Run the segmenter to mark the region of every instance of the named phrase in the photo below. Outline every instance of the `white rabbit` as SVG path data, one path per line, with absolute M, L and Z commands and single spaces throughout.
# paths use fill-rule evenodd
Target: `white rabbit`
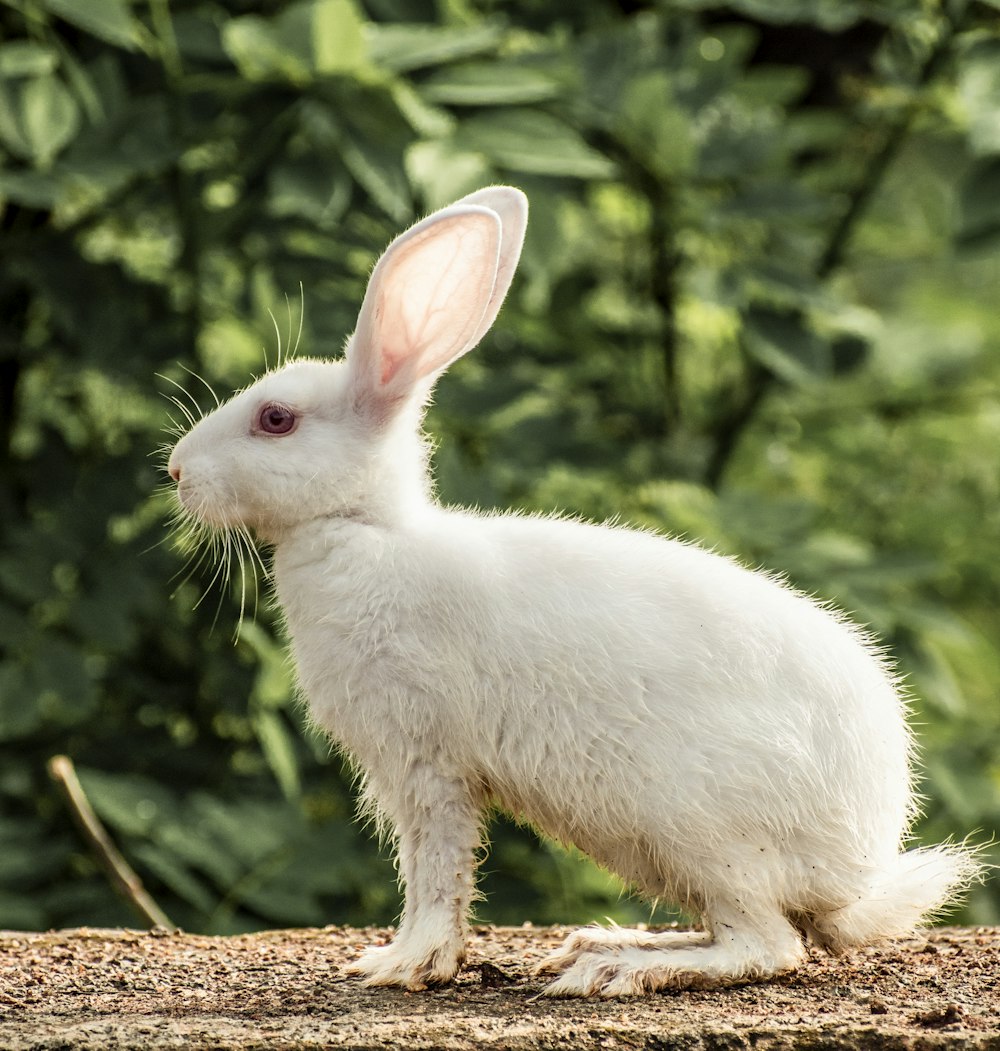
M 616 996 L 766 977 L 800 964 L 805 935 L 834 951 L 906 931 L 949 900 L 977 870 L 967 851 L 951 846 L 900 851 L 914 809 L 905 708 L 888 662 L 857 628 L 777 580 L 694 546 L 645 532 L 572 520 L 446 509 L 434 501 L 419 423 L 433 383 L 443 369 L 478 343 L 497 315 L 516 268 L 527 220 L 527 199 L 514 188 L 490 187 L 417 222 L 389 246 L 374 271 L 344 360 L 298 360 L 270 373 L 207 416 L 176 444 L 168 464 L 186 514 L 217 529 L 249 528 L 273 548 L 273 570 L 301 685 L 314 719 L 342 747 L 361 773 L 364 806 L 394 838 L 406 902 L 394 942 L 365 952 L 353 969 L 370 983 L 418 989 L 453 978 L 463 959 L 484 811 L 496 804 L 561 841 L 574 844 L 645 895 L 677 903 L 703 919 L 704 933 L 648 933 L 611 927 L 580 930 L 541 966 L 562 974 L 546 988 L 550 994 Z

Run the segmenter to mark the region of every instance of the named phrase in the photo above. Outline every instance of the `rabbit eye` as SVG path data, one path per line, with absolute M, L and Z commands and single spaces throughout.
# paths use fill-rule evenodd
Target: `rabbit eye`
M 258 418 L 258 430 L 262 433 L 273 435 L 284 435 L 289 433 L 294 429 L 297 419 L 294 413 L 284 405 L 271 403 L 264 406 L 260 411 Z

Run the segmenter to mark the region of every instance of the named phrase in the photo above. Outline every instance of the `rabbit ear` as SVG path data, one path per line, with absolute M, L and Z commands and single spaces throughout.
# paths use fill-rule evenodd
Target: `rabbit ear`
M 458 201 L 455 205 L 477 205 L 488 208 L 496 213 L 501 221 L 502 233 L 497 276 L 493 292 L 474 342 L 478 343 L 490 328 L 498 313 L 512 281 L 520 256 L 525 235 L 528 216 L 528 201 L 524 193 L 514 187 L 504 186 L 493 186 L 472 193 Z
M 419 382 L 432 377 L 477 344 L 496 316 L 512 278 L 522 240 L 526 205 L 516 206 L 520 191 L 510 190 L 495 197 L 496 208 L 467 199 L 436 212 L 401 235 L 390 245 L 374 269 L 347 355 L 357 395 L 365 402 L 394 403 L 408 396 Z M 510 235 L 505 229 L 500 207 L 513 216 Z

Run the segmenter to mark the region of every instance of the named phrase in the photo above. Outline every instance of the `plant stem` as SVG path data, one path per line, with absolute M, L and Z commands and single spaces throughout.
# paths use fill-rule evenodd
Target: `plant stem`
M 160 908 L 145 889 L 140 878 L 117 848 L 89 802 L 77 776 L 74 765 L 67 756 L 58 755 L 51 758 L 48 763 L 49 774 L 59 787 L 68 804 L 73 818 L 117 892 L 121 894 L 150 927 L 174 931 L 179 930 Z

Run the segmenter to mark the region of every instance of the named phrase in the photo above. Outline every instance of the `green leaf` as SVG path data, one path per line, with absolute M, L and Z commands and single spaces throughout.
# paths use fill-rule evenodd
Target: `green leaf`
M 255 15 L 249 15 L 231 20 L 223 27 L 222 40 L 225 50 L 242 74 L 251 80 L 262 81 L 275 78 L 288 80 L 297 83 L 309 82 L 312 64 L 311 49 L 294 49 L 275 32 L 271 21 Z
M 494 176 L 484 156 L 477 152 L 460 151 L 451 141 L 417 142 L 407 151 L 406 168 L 410 179 L 421 195 L 428 209 L 437 209 L 494 180 Z
M 399 113 L 405 120 L 410 129 L 419 137 L 429 139 L 443 138 L 451 134 L 456 124 L 454 117 L 446 110 L 428 101 L 412 85 L 409 80 L 398 78 L 392 82 L 389 89 L 391 98 Z
M 0 667 L 0 741 L 15 741 L 26 737 L 34 732 L 43 724 L 44 720 L 32 687 L 23 667 L 16 661 L 8 659 Z
M 989 39 L 979 42 L 962 57 L 958 82 L 959 95 L 967 115 L 970 142 L 974 151 L 979 154 L 1000 154 L 1000 39 Z
M 363 32 L 365 23 L 355 3 L 350 0 L 317 0 L 312 9 L 312 30 L 315 71 L 323 75 L 336 74 L 355 71 L 363 67 L 367 60 L 367 44 Z
M 45 74 L 25 80 L 0 81 L 0 142 L 12 153 L 23 160 L 32 161 L 40 168 L 47 169 L 56 155 L 76 133 L 80 123 L 80 114 L 75 98 L 54 74 Z
M 174 34 L 180 54 L 184 59 L 215 65 L 224 63 L 226 55 L 222 45 L 221 34 L 222 27 L 214 16 L 214 11 L 205 5 L 188 11 L 172 10 L 171 15 Z
M 959 200 L 959 227 L 956 237 L 959 247 L 967 249 L 982 249 L 994 247 L 1000 238 L 1000 153 L 983 159 L 974 164 L 962 183 Z
M 77 772 L 87 796 L 98 815 L 114 829 L 127 835 L 145 837 L 167 820 L 175 816 L 178 808 L 177 800 L 169 790 L 150 778 L 134 774 L 114 773 L 96 769 L 80 767 Z
M 256 913 L 273 921 L 309 926 L 317 926 L 325 921 L 325 913 L 316 897 L 305 892 L 291 880 L 291 873 L 279 870 L 272 879 L 270 870 L 255 875 L 259 883 L 252 879 L 243 879 L 232 891 L 234 897 L 241 903 Z
M 140 43 L 140 26 L 131 14 L 126 0 L 40 0 L 41 5 L 48 11 L 108 43 L 131 50 L 138 50 Z
M 96 683 L 83 648 L 76 642 L 53 637 L 42 636 L 37 645 L 29 670 L 33 681 L 32 686 L 38 697 L 47 720 L 59 726 L 73 726 L 85 721 L 91 716 L 98 702 Z
M 756 105 L 784 107 L 793 105 L 808 89 L 813 77 L 808 66 L 765 66 L 748 69 L 739 83 L 738 90 L 742 101 Z
M 856 23 L 866 12 L 868 5 L 857 0 L 782 0 L 781 4 L 770 0 L 730 0 L 727 6 L 733 12 L 767 24 L 784 25 L 798 22 L 817 25 L 824 29 L 832 31 L 842 30 Z M 718 7 L 716 0 L 672 0 L 675 6 L 697 11 Z
M 637 155 L 645 159 L 647 166 L 665 179 L 672 179 L 693 169 L 696 157 L 696 146 L 688 117 L 673 99 L 672 74 L 663 71 L 657 71 L 638 76 L 631 81 L 623 91 L 619 110 L 618 133 Z
M 113 118 L 99 125 L 86 127 L 76 138 L 55 169 L 83 185 L 98 201 L 140 176 L 155 177 L 176 160 L 182 149 L 174 140 L 167 108 L 167 101 L 163 94 L 129 100 Z
M 806 323 L 802 313 L 753 305 L 744 317 L 745 346 L 751 357 L 785 382 L 795 385 L 803 384 L 830 373 L 831 365 L 829 346 Z
M 512 62 L 494 61 L 479 61 L 454 66 L 435 72 L 420 85 L 420 92 L 428 100 L 437 103 L 459 106 L 522 105 L 548 100 L 559 96 L 564 88 L 557 79 L 544 71 Z
M 262 800 L 245 799 L 235 802 L 199 791 L 187 801 L 184 815 L 186 827 L 196 839 L 202 839 L 201 851 L 212 855 L 211 863 L 214 867 L 220 860 L 219 855 L 225 853 L 230 861 L 238 866 L 254 866 L 270 856 L 287 853 L 289 836 L 298 823 L 298 813 L 284 803 Z M 253 836 L 248 836 L 247 829 L 253 829 Z
M 406 148 L 413 141 L 414 133 L 400 112 L 390 91 L 367 90 L 350 90 L 341 107 L 341 114 L 346 126 L 338 146 L 340 158 L 352 177 L 372 198 L 383 211 L 399 223 L 407 222 L 413 214 L 411 190 L 402 163 Z
M 76 101 L 60 80 L 50 74 L 27 81 L 21 95 L 21 125 L 26 143 L 34 160 L 43 169 L 49 168 L 57 154 L 75 136 L 80 124 L 80 115 Z
M 76 98 L 87 121 L 96 125 L 107 119 L 109 110 L 97 87 L 92 69 L 87 67 L 70 51 L 64 48 L 61 54 L 62 72 L 67 84 Z M 106 55 L 101 57 L 111 63 L 117 60 Z
M 0 556 L 0 585 L 8 597 L 29 605 L 42 601 L 50 597 L 52 593 L 53 554 L 44 543 L 32 543 L 29 531 L 25 530 L 15 538 L 8 538 L 9 550 Z
M 461 122 L 456 130 L 455 143 L 461 149 L 481 152 L 499 166 L 518 172 L 589 179 L 609 178 L 616 169 L 609 159 L 586 144 L 574 128 L 548 113 L 525 109 L 511 109 L 469 118 Z
M 391 217 L 398 222 L 404 222 L 412 215 L 412 205 L 407 180 L 397 152 L 390 147 L 363 137 L 344 140 L 342 147 L 343 162 L 354 178 L 371 196 L 376 203 Z
M 339 222 L 350 203 L 351 181 L 343 172 L 328 171 L 313 157 L 294 160 L 284 160 L 275 165 L 270 174 L 268 206 L 270 214 L 277 216 L 297 216 L 306 219 L 320 227 L 331 227 Z
M 0 79 L 6 79 L 25 76 L 40 76 L 53 73 L 59 64 L 59 57 L 54 49 L 31 41 L 17 40 L 0 46 Z
M 130 852 L 141 868 L 147 870 L 160 880 L 184 901 L 205 913 L 210 913 L 217 905 L 216 896 L 190 870 L 168 851 L 151 843 L 141 843 L 134 846 Z
M 298 84 L 308 83 L 316 77 L 357 71 L 365 65 L 367 47 L 363 32 L 365 24 L 353 0 L 298 0 L 270 19 L 252 15 L 232 19 L 223 26 L 222 41 L 226 51 L 247 79 L 262 81 L 271 79 L 288 80 Z
M 17 116 L 20 109 L 20 90 L 0 80 L 0 143 L 15 156 L 28 160 L 32 155 L 31 145 Z
M 301 782 L 297 757 L 293 740 L 284 722 L 279 713 L 271 709 L 260 708 L 252 715 L 252 724 L 268 765 L 272 771 L 285 797 L 290 800 L 297 799 L 301 793 Z
M 239 878 L 243 870 L 243 864 L 234 855 L 229 837 L 221 838 L 214 824 L 208 822 L 191 806 L 187 806 L 182 813 L 152 830 L 150 834 L 156 845 L 160 847 L 180 865 L 185 865 L 205 875 L 221 889 L 228 888 Z M 243 836 L 252 842 L 252 837 L 247 837 L 245 829 L 254 827 L 252 820 L 243 828 Z M 218 806 L 223 807 L 221 800 Z
M 395 24 L 370 24 L 365 27 L 365 34 L 369 44 L 371 58 L 374 64 L 392 72 L 405 72 L 425 67 L 443 64 L 495 49 L 502 39 L 503 31 L 497 23 L 484 23 L 467 27 L 439 26 L 409 23 Z

